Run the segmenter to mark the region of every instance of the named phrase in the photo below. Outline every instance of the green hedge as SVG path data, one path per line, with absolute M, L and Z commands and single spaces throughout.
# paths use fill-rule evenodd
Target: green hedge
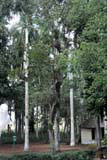
M 3 132 L 1 136 L 1 138 L 0 143 L 3 144 L 13 144 L 13 136 L 16 136 L 16 142 L 17 144 L 21 144 L 24 143 L 24 137 L 22 137 L 18 134 L 20 133 L 16 134 L 15 132 L 9 132 L 11 133 L 5 132 Z M 35 133 L 30 133 L 29 138 L 30 142 L 33 143 L 31 142 L 35 142 L 38 143 L 36 142 L 43 143 L 49 143 L 48 133 L 47 132 L 43 132 L 42 128 L 39 132 L 39 137 L 37 138 Z M 60 135 L 61 143 L 65 143 L 69 144 L 70 138 L 70 134 L 68 134 L 70 133 L 66 134 L 63 132 L 61 132 Z
M 16 143 L 19 144 L 24 143 L 24 139 L 20 138 L 22 137 L 20 136 L 17 134 L 16 134 L 13 132 L 7 133 L 9 132 L 2 132 L 0 142 L 2 144 L 13 144 L 13 136 L 16 136 Z
M 18 155 L 14 155 L 10 157 L 6 157 L 0 156 L 0 160 L 92 160 L 93 158 L 94 152 L 92 151 L 78 151 L 80 152 L 75 151 L 73 152 L 66 152 L 53 155 L 49 153 L 27 153 Z
M 0 143 L 3 144 L 13 144 L 13 136 L 16 136 L 16 142 L 17 144 L 21 144 L 24 143 L 24 137 L 22 137 L 18 134 L 20 133 L 16 134 L 15 132 L 9 132 L 11 133 L 5 132 L 3 132 L 1 136 L 1 138 Z M 49 143 L 48 133 L 47 132 L 43 132 L 42 128 L 39 132 L 39 137 L 37 138 L 35 133 L 30 133 L 29 138 L 30 142 L 33 143 L 31 142 L 35 142 L 38 143 L 36 142 L 43 143 Z M 69 133 L 65 134 L 66 133 L 62 132 L 60 134 L 61 143 L 65 143 L 69 144 L 70 139 L 70 135 Z
M 13 144 L 13 136 L 16 136 L 16 142 L 17 144 L 21 144 L 24 143 L 24 136 L 23 139 L 20 135 L 13 132 L 9 133 L 7 132 L 3 132 L 1 136 L 0 143 L 3 144 Z M 34 142 L 38 143 L 36 142 L 43 143 L 48 143 L 48 135 L 44 134 L 40 131 L 39 132 L 39 136 L 40 137 L 36 138 L 36 134 L 34 133 L 30 133 L 29 138 L 31 143 Z

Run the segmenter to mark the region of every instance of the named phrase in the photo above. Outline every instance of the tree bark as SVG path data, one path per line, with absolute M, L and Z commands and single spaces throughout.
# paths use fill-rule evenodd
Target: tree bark
M 96 139 L 97 145 L 97 149 L 101 148 L 101 135 L 100 122 L 100 116 L 98 114 L 96 117 Z
M 104 118 L 104 134 L 107 134 L 107 115 L 105 113 Z
M 37 109 L 36 112 L 37 110 L 36 117 L 36 138 L 38 139 L 39 138 L 38 129 L 38 105 L 36 109 Z
M 53 117 L 54 105 L 56 104 L 51 105 L 50 103 L 49 107 L 50 106 L 49 112 L 48 123 L 48 128 L 49 140 L 51 151 L 54 155 L 55 152 L 54 143 L 54 137 L 53 124 Z
M 28 57 L 27 53 L 28 49 L 28 30 L 26 27 L 25 32 L 25 46 L 24 59 L 24 63 L 25 77 L 25 140 L 24 147 L 24 151 L 28 151 L 29 149 L 29 91 L 28 76 Z
M 69 77 L 70 81 L 71 79 L 70 93 L 70 114 L 71 126 L 70 139 L 70 146 L 75 146 L 75 134 L 74 121 L 74 109 L 73 96 L 73 83 L 72 85 L 73 81 L 73 74 L 72 73 L 68 73 L 70 74 Z
M 51 151 L 54 155 L 55 152 L 54 142 L 54 138 L 53 134 L 54 136 L 53 129 L 54 128 L 49 127 L 48 130 L 49 135 L 49 139 Z
M 58 110 L 57 112 L 54 119 L 54 139 L 55 143 L 54 141 L 55 152 L 59 152 L 60 151 L 60 147 L 59 136 L 60 138 L 59 133 L 59 122 L 58 117 L 59 119 L 58 115 L 59 117 Z
M 50 108 L 49 118 L 48 125 L 49 130 L 50 144 L 51 142 L 53 152 L 58 152 L 60 151 L 59 134 L 59 117 L 60 101 L 60 93 L 61 81 L 62 83 L 61 78 L 61 76 L 60 69 L 58 69 L 54 68 L 53 75 L 54 76 L 53 79 L 52 90 L 53 88 L 53 95 L 50 101 L 50 106 L 49 104 Z
M 33 107 L 30 115 L 29 126 L 29 132 L 34 133 L 35 129 L 34 128 L 35 121 L 34 123 L 34 109 Z
M 18 119 L 16 111 L 15 113 L 15 131 L 17 134 L 18 130 Z
M 17 135 L 18 131 L 18 109 L 17 111 L 18 106 L 17 101 L 17 97 L 15 100 L 15 132 Z
M 25 137 L 24 136 L 24 117 L 23 119 L 24 115 L 22 111 L 21 118 L 22 118 L 21 131 L 21 138 Z
M 51 108 L 50 114 L 49 114 L 48 129 L 49 137 L 50 145 L 52 153 L 55 153 L 60 151 L 59 135 L 59 112 L 60 111 L 56 110 L 55 106 L 56 108 L 56 103 L 54 103 Z
M 21 125 L 22 121 L 21 118 L 21 114 L 22 113 L 18 114 L 18 135 L 22 136 L 21 135 Z

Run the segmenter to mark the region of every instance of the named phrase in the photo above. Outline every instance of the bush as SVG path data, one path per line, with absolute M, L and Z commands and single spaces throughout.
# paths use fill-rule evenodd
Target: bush
M 16 136 L 16 143 L 19 144 L 23 143 L 24 141 L 23 137 L 22 139 L 21 136 L 18 135 L 20 134 L 16 134 L 13 132 L 7 133 L 9 132 L 2 132 L 1 137 L 1 144 L 13 144 L 13 136 Z
M 103 137 L 102 144 L 105 146 L 107 146 L 107 134 L 105 134 L 104 139 Z
M 37 138 L 35 133 L 30 133 L 30 137 L 28 138 L 30 138 L 30 142 L 35 142 L 44 143 L 48 143 L 49 142 L 48 137 L 48 132 L 44 132 L 41 128 L 41 131 L 40 129 L 38 135 L 39 133 L 39 137 Z
M 60 137 L 61 143 L 64 143 L 69 144 L 70 140 L 70 133 L 68 132 L 69 133 L 60 132 Z
M 3 144 L 13 144 L 13 136 L 16 136 L 16 142 L 17 144 L 21 144 L 24 143 L 24 136 L 23 138 L 18 134 L 17 134 L 14 132 L 9 132 L 11 133 L 6 132 L 2 132 L 0 143 Z M 44 143 L 48 143 L 48 135 L 46 133 L 42 133 L 41 129 L 39 132 L 39 136 L 40 137 L 36 138 L 36 134 L 34 133 L 30 133 L 29 138 L 31 143 L 34 142 Z
M 95 152 L 91 151 L 82 151 L 78 152 L 74 151 L 75 152 L 66 152 L 53 155 L 49 153 L 29 153 L 18 155 L 14 155 L 10 157 L 0 157 L 0 160 L 92 160 L 93 154 Z
M 13 144 L 13 137 L 15 134 L 16 138 L 16 142 L 17 144 L 21 144 L 24 143 L 24 138 L 21 137 L 19 133 L 17 134 L 14 132 L 9 132 L 11 133 L 5 132 L 3 132 L 1 136 L 1 141 L 0 143 L 3 144 Z M 34 142 L 45 143 L 49 143 L 48 132 L 44 132 L 43 128 L 42 130 L 41 128 L 39 131 L 39 137 L 37 138 L 35 133 L 30 133 L 29 138 L 31 143 Z M 64 143 L 69 144 L 70 139 L 70 135 L 71 134 L 62 132 L 61 131 L 60 136 L 61 143 Z

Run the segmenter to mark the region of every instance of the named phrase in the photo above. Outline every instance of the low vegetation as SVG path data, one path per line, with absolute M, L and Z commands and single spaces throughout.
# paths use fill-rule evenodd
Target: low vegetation
M 14 155 L 10 157 L 8 157 L 0 156 L 0 160 L 92 160 L 94 153 L 93 151 L 81 151 L 79 152 L 68 152 L 56 154 L 55 155 L 47 153 L 41 153 L 43 154 L 37 153 L 32 153 L 34 154 L 30 153 L 27 153 L 19 155 Z

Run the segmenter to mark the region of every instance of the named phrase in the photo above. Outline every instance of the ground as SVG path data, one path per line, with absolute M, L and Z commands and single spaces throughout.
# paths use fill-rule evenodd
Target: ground
M 0 154 L 4 154 L 2 155 L 8 154 L 21 153 L 23 152 L 23 148 L 24 148 L 22 144 L 18 144 L 14 147 L 13 145 L 8 145 L 8 144 L 6 145 L 0 145 Z M 34 144 L 30 144 L 30 152 L 48 152 L 50 151 L 50 147 L 49 144 L 38 144 L 32 143 Z M 93 146 L 85 145 L 79 145 L 74 147 L 70 147 L 69 145 L 62 144 L 61 147 L 61 151 L 70 151 L 77 150 L 75 151 L 84 150 L 88 150 L 93 148 L 91 147 L 95 148 Z

